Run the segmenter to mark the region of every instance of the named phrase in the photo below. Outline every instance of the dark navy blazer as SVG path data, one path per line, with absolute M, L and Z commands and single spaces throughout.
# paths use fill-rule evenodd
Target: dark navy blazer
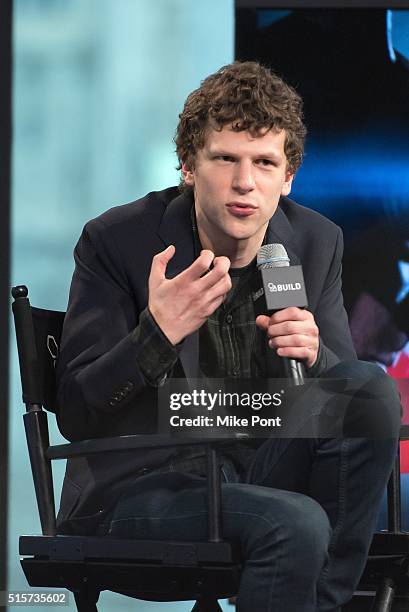
M 135 433 L 156 433 L 156 389 L 147 384 L 137 364 L 136 355 L 139 348 L 135 342 L 133 332 L 148 301 L 148 280 L 153 256 L 173 243 L 177 251 L 168 266 L 167 277 L 173 277 L 190 265 L 195 257 L 190 212 L 193 201 L 191 191 L 180 194 L 176 187 L 159 192 L 153 192 L 138 201 L 111 209 L 86 225 L 74 251 L 76 266 L 73 278 L 57 368 L 58 395 L 57 420 L 62 434 L 71 441 Z M 288 252 L 291 265 L 302 263 L 305 278 L 309 308 L 319 328 L 323 357 L 328 368 L 341 360 L 355 358 L 341 291 L 341 262 L 343 250 L 342 232 L 336 225 L 321 215 L 283 196 L 268 226 L 267 243 L 282 243 Z M 58 520 L 62 529 L 89 532 L 102 514 L 140 470 L 164 463 L 169 455 L 169 449 L 125 452 L 109 456 L 68 460 Z M 186 377 L 194 377 L 198 360 L 198 332 L 184 340 L 180 353 L 180 363 Z

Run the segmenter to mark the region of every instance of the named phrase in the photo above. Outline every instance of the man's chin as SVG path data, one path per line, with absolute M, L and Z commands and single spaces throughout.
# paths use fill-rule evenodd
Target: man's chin
M 231 228 L 226 228 L 225 232 L 227 236 L 233 240 L 240 241 L 244 241 L 249 240 L 255 236 L 260 230 L 260 228 L 247 228 L 241 227 L 237 228 L 233 228 L 229 227 Z

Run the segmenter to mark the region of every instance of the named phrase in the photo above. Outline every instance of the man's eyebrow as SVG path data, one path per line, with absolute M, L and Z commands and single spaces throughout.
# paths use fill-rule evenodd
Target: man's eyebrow
M 215 147 L 211 147 L 211 146 L 207 148 L 208 152 L 212 155 L 229 156 L 235 156 L 236 154 L 235 152 L 231 150 L 227 150 L 223 148 Z
M 257 152 L 256 154 L 252 155 L 253 159 L 266 159 L 278 162 L 282 161 L 282 154 L 271 151 L 267 152 Z M 209 147 L 208 151 L 210 155 L 217 156 L 236 157 L 238 153 L 232 150 L 227 150 L 223 148 L 215 147 Z
M 264 159 L 271 160 L 279 162 L 282 160 L 282 154 L 271 151 L 268 151 L 270 152 L 265 152 L 257 153 L 254 157 L 258 159 Z

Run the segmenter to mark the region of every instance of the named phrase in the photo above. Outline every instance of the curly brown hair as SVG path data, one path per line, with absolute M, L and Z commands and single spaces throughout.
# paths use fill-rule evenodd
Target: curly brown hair
M 175 137 L 176 151 L 179 161 L 179 168 L 183 162 L 190 168 L 194 168 L 196 154 L 205 145 L 206 131 L 209 126 L 220 131 L 226 125 L 231 125 L 234 131 L 249 131 L 252 136 L 258 136 L 263 129 L 285 130 L 286 135 L 284 148 L 290 172 L 295 173 L 302 161 L 306 128 L 303 122 L 302 100 L 295 90 L 269 69 L 256 62 L 241 62 L 237 61 L 221 68 L 215 73 L 204 79 L 199 88 L 193 91 L 187 98 L 177 126 Z

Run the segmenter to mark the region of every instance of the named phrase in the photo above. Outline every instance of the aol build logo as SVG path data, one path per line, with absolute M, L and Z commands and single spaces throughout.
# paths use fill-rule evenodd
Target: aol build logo
M 267 285 L 270 292 L 276 292 L 293 291 L 297 291 L 301 290 L 301 283 L 297 282 L 296 283 L 292 283 L 276 284 L 272 282 L 268 282 Z

